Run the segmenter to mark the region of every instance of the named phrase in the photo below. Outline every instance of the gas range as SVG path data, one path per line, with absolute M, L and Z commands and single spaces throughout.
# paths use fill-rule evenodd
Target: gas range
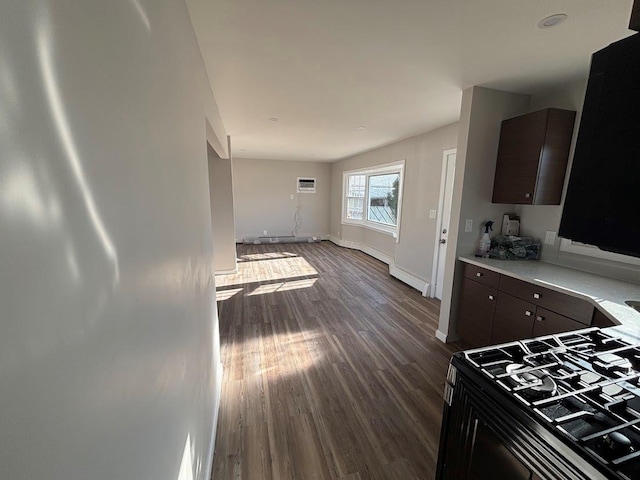
M 498 394 L 520 405 L 535 421 L 543 426 L 609 478 L 640 479 L 640 345 L 634 345 L 596 328 L 582 330 L 466 351 L 455 355 L 497 388 Z M 452 366 L 449 373 L 448 392 L 455 384 L 456 368 Z

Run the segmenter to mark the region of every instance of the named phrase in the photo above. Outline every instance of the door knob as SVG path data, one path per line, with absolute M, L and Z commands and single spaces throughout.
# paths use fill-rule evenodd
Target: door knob
M 446 244 L 446 239 L 441 239 L 440 242 L 440 244 Z

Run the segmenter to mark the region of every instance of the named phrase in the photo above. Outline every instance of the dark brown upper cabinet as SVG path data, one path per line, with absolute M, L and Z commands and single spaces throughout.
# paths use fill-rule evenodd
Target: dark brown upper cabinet
M 502 122 L 495 176 L 492 202 L 508 204 L 560 205 L 576 114 L 574 111 L 550 108 L 509 119 Z

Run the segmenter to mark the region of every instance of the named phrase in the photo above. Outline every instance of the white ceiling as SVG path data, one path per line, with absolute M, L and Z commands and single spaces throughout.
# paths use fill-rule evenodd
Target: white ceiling
M 529 94 L 587 76 L 591 52 L 631 33 L 627 27 L 633 0 L 186 0 L 225 128 L 232 138 L 233 155 L 237 157 L 331 161 L 458 121 L 463 88 L 476 85 Z M 568 13 L 568 20 L 552 29 L 541 30 L 535 25 L 543 18 L 554 13 Z

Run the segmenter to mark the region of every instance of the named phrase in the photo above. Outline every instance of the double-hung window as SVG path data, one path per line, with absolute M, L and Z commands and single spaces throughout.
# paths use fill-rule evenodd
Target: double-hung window
M 397 236 L 399 228 L 401 205 L 404 162 L 360 170 L 344 172 L 343 206 L 342 221 L 346 224 L 356 224 L 387 232 Z

